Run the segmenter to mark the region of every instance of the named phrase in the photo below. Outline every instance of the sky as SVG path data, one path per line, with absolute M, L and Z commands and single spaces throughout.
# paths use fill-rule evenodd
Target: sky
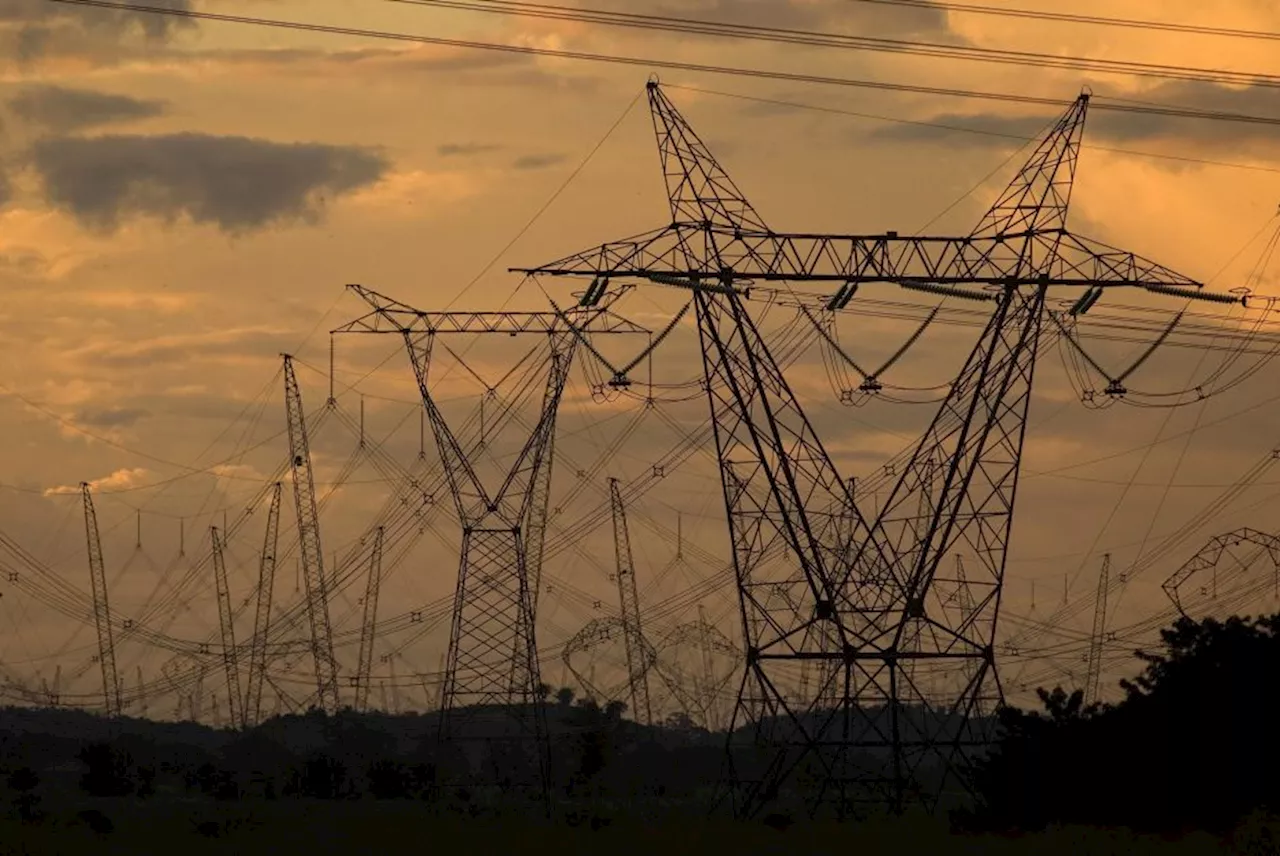
M 546 296 L 571 301 L 566 285 L 526 283 L 508 272 L 662 225 L 669 215 L 642 92 L 649 69 L 82 8 L 41 0 L 0 0 L 0 326 L 0 529 L 78 595 L 61 614 L 26 588 L 0 579 L 0 665 L 8 679 L 37 687 L 62 666 L 64 693 L 88 701 L 97 690 L 79 483 L 95 486 L 113 610 L 184 640 L 214 640 L 218 631 L 207 530 L 253 504 L 287 454 L 280 353 L 293 353 L 309 414 L 329 395 L 330 331 L 366 311 L 344 285 L 356 282 L 423 309 L 546 310 Z M 1005 632 L 1021 646 L 1005 670 L 1007 684 L 1077 679 L 1103 553 L 1133 576 L 1112 608 L 1112 627 L 1132 627 L 1169 606 L 1159 585 L 1211 537 L 1243 526 L 1272 530 L 1274 472 L 1210 516 L 1210 504 L 1280 443 L 1264 366 L 1244 383 L 1185 408 L 1083 407 L 1056 349 L 1037 375 L 1004 602 Z M 1055 108 L 662 70 L 667 91 L 774 229 L 852 233 L 966 232 L 1014 171 L 1021 143 L 1054 121 Z M 1097 111 L 1087 124 L 1070 219 L 1073 231 L 1134 251 L 1223 291 L 1246 284 L 1276 295 L 1276 268 L 1251 281 L 1280 204 L 1280 152 L 1273 127 Z M 1086 87 L 1110 98 L 1280 117 L 1277 90 L 666 34 L 364 0 L 150 0 L 151 5 L 555 49 L 1069 99 Z M 847 0 L 680 0 L 643 4 L 593 0 L 584 7 L 1055 55 L 1276 73 L 1273 42 L 905 9 Z M 344 669 L 353 668 L 370 524 L 390 493 L 388 469 L 354 457 L 362 419 L 366 436 L 403 468 L 434 452 L 402 343 L 394 337 L 336 337 L 333 386 L 350 431 L 329 419 L 313 438 L 325 547 L 351 573 L 333 608 Z M 655 603 L 654 638 L 697 619 L 697 605 L 731 639 L 739 625 L 731 586 L 696 592 L 729 558 L 718 486 L 705 445 L 630 508 L 642 595 Z M 601 398 L 579 365 L 566 390 L 558 447 L 584 474 L 557 462 L 562 524 L 602 508 L 609 478 L 638 479 L 706 419 L 696 394 L 646 413 L 634 397 Z M 400 623 L 377 643 L 374 675 L 420 707 L 431 692 L 403 676 L 438 671 L 448 623 L 428 619 L 453 589 L 458 534 L 443 510 L 432 534 L 389 569 L 379 608 Z M 933 404 L 842 406 L 814 347 L 795 358 L 790 378 L 843 474 L 866 478 L 926 428 Z M 613 609 L 612 532 L 603 524 L 549 558 L 538 633 L 551 647 Z M 517 343 L 456 345 L 476 377 L 437 351 L 432 367 L 445 413 L 458 425 L 510 366 Z M 946 384 L 973 339 L 969 328 L 931 329 L 887 378 L 907 387 Z M 1162 3 L 1167 21 L 1280 32 L 1280 9 L 1265 0 Z M 1187 389 L 1212 374 L 1224 355 L 1160 351 L 1127 381 L 1150 393 Z M 914 323 L 853 316 L 840 320 L 841 343 L 859 359 L 878 364 L 911 334 Z M 257 577 L 264 511 L 260 509 L 228 541 L 233 600 L 247 600 Z M 687 318 L 654 358 L 658 384 L 679 385 L 696 377 L 697 345 Z M 173 652 L 130 637 L 120 642 L 123 679 L 158 686 L 174 667 Z M 619 311 L 658 330 L 680 309 L 675 296 L 636 292 Z M 1150 5 L 1082 0 L 1073 12 L 1143 19 Z M 282 562 L 276 590 L 280 609 L 296 608 L 300 587 L 292 559 Z M 1132 363 L 1143 344 L 1097 345 L 1110 366 Z M 1134 630 L 1107 648 L 1117 675 L 1140 636 Z M 306 662 L 296 658 L 280 679 L 306 689 Z M 620 335 L 600 347 L 619 359 L 640 349 Z M 568 680 L 557 653 L 545 668 L 550 683 Z M 875 297 L 925 304 L 887 285 Z M 1027 635 L 1028 622 L 1047 620 L 1059 630 Z M 293 506 L 286 480 L 284 528 L 292 531 Z M 1043 0 L 1021 0 L 1014 8 L 1058 9 Z M 1176 548 L 1157 549 L 1171 532 L 1186 535 Z M 242 641 L 253 625 L 248 612 L 235 625 Z M 1073 613 L 1053 619 L 1065 593 Z

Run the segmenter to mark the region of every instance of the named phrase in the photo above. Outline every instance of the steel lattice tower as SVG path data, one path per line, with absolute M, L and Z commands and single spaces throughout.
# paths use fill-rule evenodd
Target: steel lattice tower
M 368 708 L 368 699 L 371 683 L 371 677 L 373 649 L 376 632 L 377 609 L 382 571 L 382 562 L 384 539 L 384 527 L 380 526 L 376 529 L 370 555 L 366 589 L 363 601 L 363 611 L 357 673 L 355 680 L 356 689 L 354 709 L 359 712 L 366 712 Z
M 671 205 L 672 225 L 520 272 L 536 275 L 640 278 L 693 291 L 739 590 L 747 669 L 734 719 L 766 749 L 757 759 L 730 746 L 735 811 L 750 815 L 774 799 L 803 798 L 812 813 L 827 804 L 843 814 L 853 801 L 868 799 L 898 809 L 911 798 L 933 805 L 988 735 L 979 728 L 986 703 L 1002 700 L 994 669 L 994 637 L 1018 472 L 1046 292 L 1053 286 L 1087 287 L 1094 300 L 1102 287 L 1133 286 L 1181 297 L 1237 303 L 1238 297 L 1201 293 L 1202 284 L 1127 252 L 1069 233 L 1065 221 L 1088 96 L 1078 98 L 972 233 L 960 237 L 840 236 L 774 232 L 769 229 L 653 80 L 647 88 Z M 838 312 L 863 283 L 887 282 L 922 291 L 992 302 L 991 318 L 878 517 L 868 523 L 842 482 L 745 307 L 750 285 L 778 281 L 839 282 L 834 296 L 791 295 L 807 310 Z M 791 705 L 783 688 L 790 663 L 829 661 L 834 682 L 805 704 Z M 963 545 L 979 570 L 968 575 L 973 609 L 954 608 L 959 599 L 936 583 L 940 561 Z M 759 558 L 778 540 L 786 545 L 790 561 L 764 567 Z
M 320 708 L 330 714 L 338 713 L 340 699 L 329 609 L 311 456 L 301 394 L 291 356 L 284 355 L 283 360 L 290 456 L 298 528 L 299 548 L 311 636 L 311 644 L 317 684 L 317 703 Z
M 81 483 L 81 487 L 86 529 L 87 550 L 93 602 L 93 611 L 98 640 L 98 657 L 103 677 L 103 687 L 105 711 L 108 717 L 119 717 L 123 710 L 115 653 L 114 637 L 108 598 L 105 564 L 95 509 L 89 483 Z
M 232 606 L 222 538 L 217 527 L 211 527 L 210 534 L 222 647 L 222 659 L 227 680 L 228 710 L 233 729 L 247 728 L 243 709 L 244 697 L 241 693 L 241 687 L 238 654 L 234 633 L 234 612 Z
M 1099 694 L 1103 653 L 1107 622 L 1107 604 L 1109 589 L 1111 561 L 1111 553 L 1104 553 L 1098 586 L 1086 670 L 1085 684 L 1083 688 L 1083 701 L 1087 706 L 1099 700 Z
M 253 637 L 251 647 L 245 706 L 246 721 L 250 725 L 258 725 L 262 720 L 262 693 L 267 663 L 267 642 L 269 633 L 279 535 L 279 519 L 283 485 L 277 481 L 272 487 L 260 563 Z
M 648 681 L 648 645 L 643 636 L 637 584 L 624 504 L 616 478 L 609 478 L 609 486 L 616 555 L 616 580 L 619 592 L 632 712 L 637 722 L 646 725 L 652 725 L 652 711 Z
M 540 789 L 543 800 L 549 797 L 550 759 L 537 653 L 530 566 L 540 565 L 551 465 L 550 451 L 559 404 L 580 335 L 595 321 L 604 321 L 594 333 L 649 332 L 609 315 L 606 304 L 588 309 L 533 313 L 424 313 L 360 286 L 350 286 L 373 310 L 334 333 L 395 333 L 403 336 L 462 529 L 462 543 L 440 711 L 439 740 L 443 750 L 474 739 L 486 745 L 490 757 L 481 760 L 487 772 L 465 774 L 472 782 Z M 547 337 L 546 377 L 537 420 L 498 486 L 485 485 L 437 405 L 429 379 L 432 347 L 438 334 L 539 334 Z M 536 771 L 537 782 L 527 779 L 530 770 Z M 531 564 L 529 550 L 539 553 Z

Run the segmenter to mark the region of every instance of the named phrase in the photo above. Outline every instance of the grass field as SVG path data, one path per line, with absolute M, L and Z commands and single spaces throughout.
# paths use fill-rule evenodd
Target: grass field
M 284 801 L 247 805 L 172 802 L 165 804 L 102 800 L 92 806 L 112 820 L 113 831 L 98 834 L 77 818 L 78 808 L 51 812 L 40 826 L 25 826 L 12 820 L 0 820 L 0 854 L 163 854 L 167 856 L 198 856 L 202 854 L 378 854 L 405 850 L 441 850 L 469 856 L 504 853 L 544 853 L 565 856 L 646 856 L 770 854 L 800 856 L 811 854 L 1033 854 L 1091 856 L 1130 854 L 1261 854 L 1275 850 L 1231 847 L 1205 834 L 1169 840 L 1101 830 L 1064 828 L 1018 837 L 950 835 L 943 826 L 926 818 L 843 825 L 798 823 L 783 832 L 761 824 L 687 818 L 650 822 L 620 818 L 594 831 L 587 822 L 576 826 L 513 819 L 440 817 L 411 802 L 332 802 Z

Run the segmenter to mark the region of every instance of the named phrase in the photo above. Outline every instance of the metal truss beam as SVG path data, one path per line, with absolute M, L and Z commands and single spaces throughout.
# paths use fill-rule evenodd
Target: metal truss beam
M 526 334 L 565 334 L 566 318 L 577 324 L 590 323 L 592 334 L 615 333 L 651 333 L 646 329 L 609 311 L 607 306 L 583 310 L 531 312 L 431 312 L 421 311 L 358 284 L 352 284 L 347 287 L 373 308 L 369 313 L 335 329 L 331 333 L 457 334 L 505 333 L 509 335 Z
M 891 232 L 883 235 L 835 236 L 757 232 L 714 226 L 707 228 L 688 223 L 678 223 L 632 239 L 613 243 L 534 268 L 512 268 L 513 272 L 551 276 L 578 275 L 648 278 L 654 275 L 715 276 L 720 272 L 688 265 L 689 257 L 709 253 L 722 260 L 738 282 L 812 282 L 867 283 L 1018 286 L 1022 285 L 1131 287 L 1172 286 L 1198 290 L 1203 284 L 1138 255 L 1081 236 L 1065 234 L 1050 265 L 1033 273 L 1019 270 L 1011 252 L 1012 244 L 1026 235 L 948 237 L 903 237 Z
M 1178 296 L 1239 302 L 1234 295 L 1204 295 L 1201 283 L 1141 257 L 1067 232 L 1066 218 L 1088 97 L 1082 95 L 1063 116 L 972 233 L 959 237 L 852 236 L 781 233 L 769 229 L 655 82 L 649 83 L 649 99 L 671 207 L 672 225 L 520 272 L 529 274 L 640 278 L 693 291 L 740 595 L 747 665 L 734 725 L 751 725 L 762 752 L 749 770 L 731 742 L 733 792 L 738 813 L 753 814 L 770 802 L 800 799 L 815 813 L 824 803 L 843 813 L 860 799 L 901 807 L 909 800 L 934 805 L 988 735 L 976 726 L 1001 696 L 994 670 L 993 642 L 1045 298 L 1050 287 L 1137 287 Z M 994 302 L 991 318 L 879 515 L 868 525 L 811 427 L 745 308 L 753 284 L 772 281 L 841 282 L 824 306 L 838 310 L 859 284 L 881 282 L 946 293 L 951 286 L 983 286 L 982 291 L 960 293 Z M 788 703 L 781 670 L 798 662 L 827 661 L 830 684 L 800 704 Z M 942 559 L 962 546 L 973 568 L 963 581 L 949 581 L 937 570 Z M 760 558 L 773 543 L 784 542 L 790 561 L 766 567 Z
M 617 296 L 563 312 L 425 313 L 361 286 L 350 286 L 372 309 L 371 313 L 333 332 L 358 333 L 397 333 L 403 337 L 462 528 L 462 545 L 441 703 L 438 741 L 442 751 L 480 742 L 488 758 L 465 755 L 465 779 L 475 784 L 539 791 L 544 804 L 549 798 L 550 757 L 537 654 L 531 569 L 535 576 L 541 563 L 542 542 L 550 484 L 551 452 L 558 408 L 577 345 L 588 334 L 650 332 L 610 313 L 608 307 Z M 548 336 L 546 383 L 537 421 L 499 484 L 485 484 L 437 405 L 429 378 L 432 349 L 437 333 L 533 333 Z

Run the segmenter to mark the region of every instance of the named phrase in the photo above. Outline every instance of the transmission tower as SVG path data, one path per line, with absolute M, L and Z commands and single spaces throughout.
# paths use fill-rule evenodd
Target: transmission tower
M 716 685 L 713 664 L 713 637 L 712 626 L 707 620 L 704 605 L 698 605 L 699 650 L 702 668 L 702 691 L 703 705 L 706 715 L 707 727 L 714 731 L 720 724 L 720 716 L 719 689 Z
M 283 355 L 290 455 L 299 540 L 300 553 L 318 694 L 317 705 L 326 712 L 332 714 L 338 711 L 340 704 L 331 628 L 328 609 L 327 584 L 325 576 L 311 458 L 300 389 L 296 377 L 291 356 Z
M 974 231 L 961 237 L 851 236 L 773 233 L 653 80 L 648 91 L 672 215 L 671 225 L 521 272 L 531 275 L 636 278 L 693 292 L 746 638 L 746 672 L 733 723 L 750 726 L 762 755 L 730 749 L 729 783 L 736 813 L 749 816 L 775 800 L 799 800 L 814 814 L 826 806 L 843 815 L 855 801 L 870 800 L 899 810 L 909 799 L 934 806 L 956 776 L 964 786 L 972 750 L 991 741 L 984 715 L 1002 699 L 994 668 L 994 634 L 1032 377 L 1047 292 L 1053 286 L 1085 287 L 1090 301 L 1105 287 L 1134 286 L 1179 297 L 1239 303 L 1238 296 L 1203 294 L 1201 284 L 1139 257 L 1067 232 L 1065 219 L 1088 96 L 1075 101 Z M 912 290 L 994 303 L 990 320 L 881 512 L 869 524 L 854 503 L 746 309 L 745 292 L 775 281 L 839 282 L 834 295 L 780 294 L 810 312 L 843 310 L 864 283 L 894 283 Z M 834 658 L 840 673 L 835 707 L 790 706 L 783 691 L 791 662 Z M 941 606 L 950 596 L 934 585 L 938 563 L 962 544 L 978 566 L 968 582 L 976 604 L 968 618 Z M 765 593 L 787 585 L 806 608 L 771 611 Z M 959 693 L 945 690 L 945 677 L 968 663 L 980 665 Z M 786 543 L 791 561 L 766 567 L 759 558 L 775 539 Z M 824 624 L 839 645 L 825 654 L 812 624 Z M 930 765 L 941 770 L 926 787 L 922 774 Z M 819 787 L 805 787 L 796 776 L 803 770 Z M 874 760 L 887 750 L 888 764 Z
M 639 641 L 640 647 L 634 663 L 628 661 L 626 675 L 618 682 L 604 683 L 595 676 L 595 656 L 597 649 L 614 640 L 622 640 L 625 646 L 627 639 L 625 624 L 621 618 L 609 617 L 591 619 L 564 644 L 560 657 L 566 669 L 577 681 L 585 696 L 596 700 L 602 704 L 622 699 L 630 696 L 637 670 L 646 673 L 657 662 L 657 652 L 642 636 Z M 574 661 L 578 655 L 586 655 L 591 658 L 585 668 L 579 668 Z
M 93 601 L 93 610 L 98 640 L 98 657 L 102 670 L 105 711 L 108 717 L 119 717 L 123 711 L 120 687 L 115 656 L 113 631 L 109 606 L 105 568 L 95 509 L 91 494 L 90 486 L 87 482 L 81 484 L 86 528 L 88 557 Z
M 1280 573 L 1280 537 L 1245 527 L 1209 539 L 1205 546 L 1170 576 L 1161 586 L 1181 616 L 1187 616 L 1195 597 L 1183 594 L 1181 590 L 1192 578 L 1207 571 L 1212 573 L 1212 584 L 1201 589 L 1200 596 L 1210 599 L 1217 598 L 1218 564 L 1226 564 L 1224 557 L 1231 560 L 1229 565 L 1237 569 L 1244 569 L 1251 566 L 1265 554 L 1269 557 L 1274 581 Z M 1235 554 L 1234 549 L 1243 545 L 1253 548 L 1251 552 L 1243 558 Z
M 538 698 L 541 683 L 535 637 L 529 549 L 535 547 L 540 557 L 551 463 L 549 452 L 560 400 L 577 344 L 594 321 L 597 333 L 649 333 L 610 314 L 606 304 L 564 312 L 516 313 L 422 312 L 355 284 L 351 288 L 370 306 L 371 312 L 333 333 L 395 333 L 403 337 L 462 528 L 462 546 L 442 693 L 439 733 L 440 746 L 457 745 L 460 740 L 477 739 L 488 745 L 490 759 L 511 758 L 491 778 L 510 781 L 536 769 L 537 784 L 544 802 L 549 798 L 549 752 L 544 709 Z M 547 337 L 547 377 L 537 421 L 496 490 L 483 483 L 436 403 L 429 381 L 432 348 L 439 334 L 539 334 Z M 475 764 L 466 775 L 476 782 Z M 526 755 L 531 744 L 535 758 Z
M 370 555 L 368 575 L 364 600 L 364 610 L 361 633 L 356 684 L 355 710 L 359 712 L 367 711 L 372 665 L 373 645 L 375 633 L 383 548 L 384 528 L 379 526 L 376 531 Z
M 203 713 L 204 698 L 203 694 L 204 682 L 208 666 L 206 662 L 200 661 L 193 666 L 194 685 L 189 697 L 189 706 L 191 721 L 199 722 Z
M 245 716 L 248 724 L 256 725 L 262 721 L 262 693 L 267 660 L 267 640 L 269 634 L 278 545 L 279 521 L 282 493 L 282 484 L 276 481 L 272 489 L 260 562 L 256 609 L 250 657 L 247 693 L 245 705 Z
M 723 725 L 721 698 L 730 687 L 737 672 L 736 665 L 741 659 L 741 651 L 711 623 L 707 620 L 704 608 L 699 604 L 697 621 L 676 626 L 658 641 L 656 655 L 656 673 L 680 708 L 709 731 L 719 731 Z M 729 669 L 716 669 L 717 656 L 735 665 Z
M 60 705 L 61 669 L 60 665 L 55 668 L 54 680 L 52 686 L 46 678 L 41 679 L 42 687 L 45 698 L 45 703 L 50 707 L 56 708 Z
M 138 694 L 137 703 L 140 713 L 140 717 L 146 719 L 149 712 L 149 699 L 146 684 L 143 677 L 142 666 L 137 666 L 137 678 Z
M 227 680 L 228 696 L 228 711 L 233 729 L 247 727 L 243 717 L 241 688 L 238 659 L 234 633 L 234 619 L 222 540 L 217 527 L 211 527 L 210 532 L 222 645 L 222 657 Z
M 1107 620 L 1107 605 L 1111 560 L 1110 552 L 1103 555 L 1103 561 L 1098 585 L 1088 659 L 1084 691 L 1084 703 L 1088 705 L 1099 700 L 1099 691 L 1103 649 Z
M 624 506 L 616 478 L 610 478 L 609 483 L 617 563 L 616 577 L 619 593 L 633 714 L 637 721 L 645 725 L 653 724 L 647 674 L 648 669 L 644 667 L 646 644 L 643 637 L 637 583 Z

